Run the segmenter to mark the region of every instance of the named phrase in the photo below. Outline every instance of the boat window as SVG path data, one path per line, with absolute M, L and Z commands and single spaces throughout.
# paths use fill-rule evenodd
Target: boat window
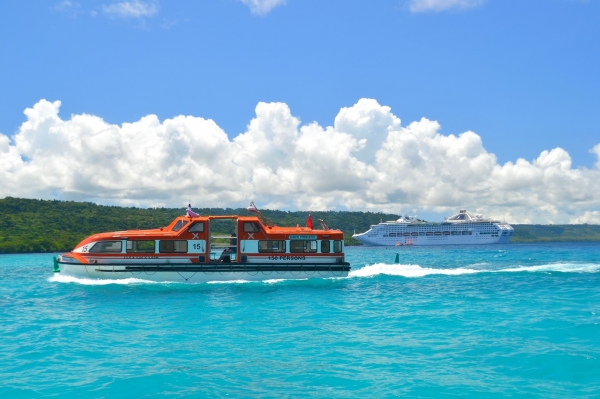
M 164 253 L 187 253 L 188 249 L 188 240 L 161 240 L 159 243 L 159 252 Z
M 251 233 L 255 232 L 259 232 L 260 230 L 257 224 L 255 223 L 249 222 L 245 222 L 243 228 L 244 232 Z
M 291 241 L 290 242 L 290 252 L 316 252 L 317 250 L 317 242 L 313 240 L 293 240 Z
M 286 252 L 286 240 L 259 240 L 258 247 L 259 252 L 264 253 L 282 253 Z
M 340 240 L 336 240 L 335 242 L 334 240 L 334 252 L 337 253 L 341 253 L 342 251 L 342 247 L 343 247 L 342 243 L 344 243 Z
M 90 248 L 89 253 L 120 253 L 122 250 L 122 241 L 105 241 L 103 242 L 97 242 Z
M 204 223 L 200 222 L 196 223 L 194 223 L 188 230 L 188 232 L 204 232 Z
M 184 220 L 179 220 L 174 226 L 171 230 L 176 232 L 178 231 L 188 223 L 188 221 Z
M 127 252 L 130 253 L 132 252 L 137 253 L 155 253 L 155 240 L 137 240 L 135 241 L 127 241 Z
M 328 240 L 322 240 L 321 243 L 321 252 L 324 253 L 329 253 L 330 251 L 330 241 Z

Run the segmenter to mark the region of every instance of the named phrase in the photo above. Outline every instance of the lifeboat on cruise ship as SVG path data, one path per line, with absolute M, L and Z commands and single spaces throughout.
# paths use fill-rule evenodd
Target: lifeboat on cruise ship
M 345 261 L 343 231 L 328 228 L 321 220 L 322 229 L 313 229 L 310 216 L 306 227 L 278 227 L 267 221 L 253 205 L 248 210 L 258 212 L 259 216 L 200 216 L 188 209 L 187 215 L 175 218 L 168 226 L 149 230 L 135 230 L 101 233 L 90 236 L 78 244 L 71 252 L 60 255 L 55 261 L 55 271 L 68 275 L 85 278 L 112 279 L 136 278 L 155 281 L 196 282 L 239 280 L 295 279 L 334 277 L 346 277 L 351 265 Z M 234 232 L 229 234 L 218 233 L 216 228 L 222 228 L 223 222 L 228 220 L 234 226 L 229 225 Z

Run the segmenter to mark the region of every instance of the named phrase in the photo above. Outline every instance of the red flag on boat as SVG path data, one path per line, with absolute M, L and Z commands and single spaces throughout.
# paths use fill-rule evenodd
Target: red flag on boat
M 259 213 L 258 209 L 256 207 L 252 201 L 250 205 L 247 209 L 249 212 L 255 213 Z
M 313 229 L 313 225 L 311 213 L 309 213 L 307 220 L 307 227 L 311 229 L 311 230 Z

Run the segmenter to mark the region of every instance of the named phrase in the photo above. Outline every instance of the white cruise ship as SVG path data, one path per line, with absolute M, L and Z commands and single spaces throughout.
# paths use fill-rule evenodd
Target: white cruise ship
M 483 244 L 509 243 L 514 231 L 513 227 L 508 224 L 484 218 L 480 215 L 471 216 L 466 210 L 460 210 L 458 214 L 449 217 L 440 223 L 430 223 L 408 216 L 401 217 L 397 220 L 384 222 L 374 225 L 366 232 L 352 235 L 364 245 L 373 246 L 429 245 Z

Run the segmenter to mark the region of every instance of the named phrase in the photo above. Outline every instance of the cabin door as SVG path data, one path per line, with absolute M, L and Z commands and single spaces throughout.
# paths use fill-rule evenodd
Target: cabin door
M 237 219 L 227 218 L 221 218 L 217 219 L 210 219 L 208 224 L 207 249 L 209 254 L 208 259 L 210 263 L 238 263 L 238 250 L 237 227 Z

